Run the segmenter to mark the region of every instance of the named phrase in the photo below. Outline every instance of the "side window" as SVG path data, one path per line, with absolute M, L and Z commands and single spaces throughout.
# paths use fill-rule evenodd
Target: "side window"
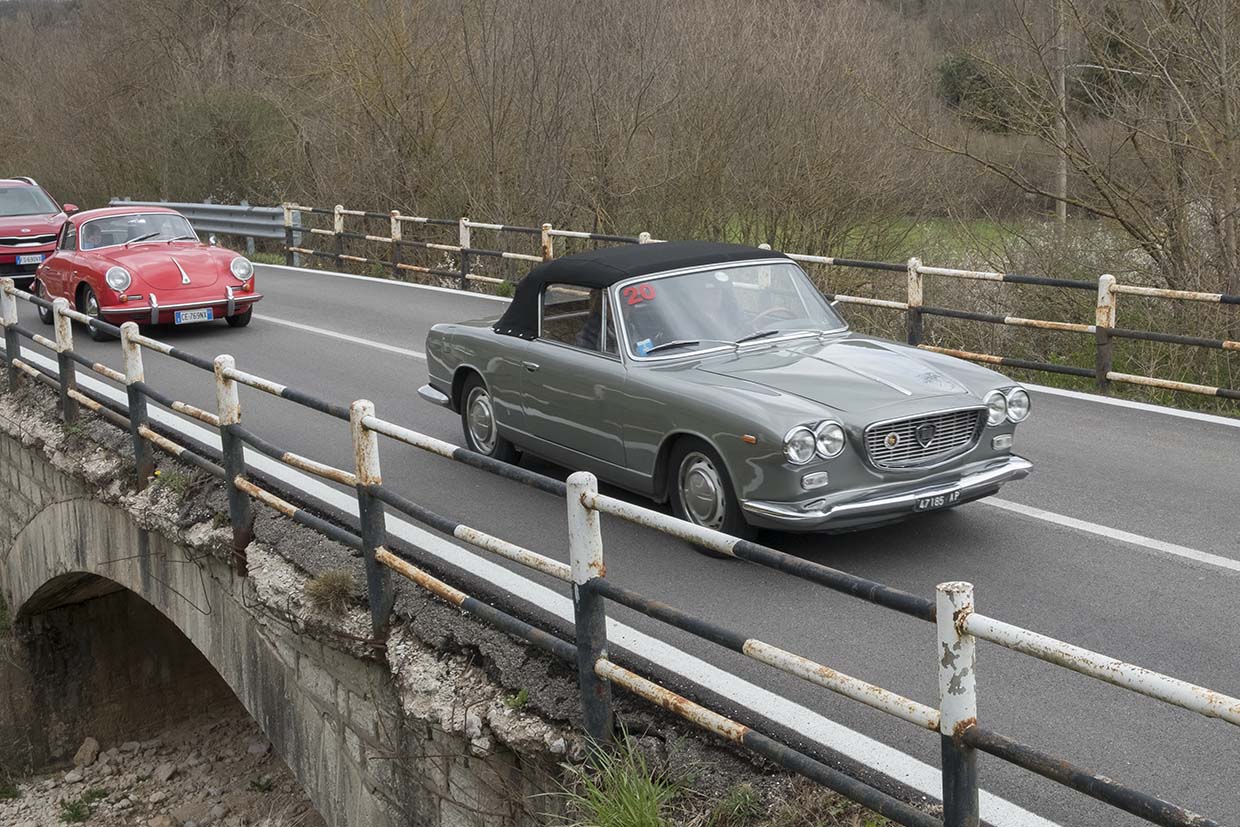
M 569 285 L 551 284 L 544 289 L 543 297 L 540 338 L 586 349 L 616 353 L 614 327 L 608 322 L 607 335 L 603 337 L 605 295 L 602 290 Z
M 66 221 L 63 227 L 59 247 L 59 249 L 66 251 L 72 251 L 76 250 L 76 242 L 77 238 L 75 225 L 71 222 Z

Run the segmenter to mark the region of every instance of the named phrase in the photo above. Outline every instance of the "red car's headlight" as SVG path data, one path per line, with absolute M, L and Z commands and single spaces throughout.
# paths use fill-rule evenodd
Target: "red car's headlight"
M 108 269 L 105 274 L 105 281 L 111 288 L 119 293 L 128 289 L 132 281 L 130 273 L 123 267 L 115 266 Z

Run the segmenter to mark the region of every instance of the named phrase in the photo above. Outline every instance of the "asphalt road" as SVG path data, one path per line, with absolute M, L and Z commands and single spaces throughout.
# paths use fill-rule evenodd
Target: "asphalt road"
M 1236 586 L 1240 584 L 1239 427 L 1035 391 L 1033 414 L 1017 433 L 1016 450 L 1036 463 L 1031 478 L 1005 487 L 998 498 L 874 531 L 836 536 L 763 535 L 762 541 L 794 554 L 930 597 L 939 581 L 974 582 L 979 611 L 1095 650 L 1232 694 L 1239 694 Z M 459 444 L 460 424 L 453 415 L 419 400 L 414 392 L 427 376 L 420 354 L 432 323 L 499 315 L 498 301 L 371 280 L 262 267 L 258 279 L 265 298 L 246 330 L 215 325 L 155 329 L 151 335 L 202 355 L 234 354 L 240 368 L 338 402 L 367 397 L 376 403 L 378 415 Z M 1240 823 L 1240 787 L 1233 779 L 1240 762 L 1240 733 L 1236 729 L 984 643 L 978 658 L 979 717 L 987 726 L 1226 823 Z M 676 540 L 607 518 L 603 527 L 608 576 L 624 585 L 928 704 L 938 705 L 933 627 L 757 566 L 700 556 Z M 564 503 L 555 498 L 387 441 L 381 449 L 385 483 L 435 511 L 567 561 Z M 930 765 L 938 766 L 939 740 L 929 733 L 617 607 L 613 616 Z M 246 426 L 284 447 L 347 468 L 352 460 L 347 424 L 247 389 L 241 398 Z M 979 758 L 983 788 L 1033 813 L 1066 825 L 1128 825 L 1144 823 L 984 755 Z M 214 409 L 210 375 L 153 354 L 146 355 L 146 380 L 179 399 Z M 90 342 L 79 329 L 77 349 L 119 369 L 119 344 Z M 21 304 L 23 325 L 39 328 L 31 307 Z M 528 466 L 562 477 L 568 472 L 527 459 Z

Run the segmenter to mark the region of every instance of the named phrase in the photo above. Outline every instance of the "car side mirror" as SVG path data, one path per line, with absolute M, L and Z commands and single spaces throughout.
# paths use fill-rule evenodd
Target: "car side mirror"
M 214 247 L 218 246 L 218 239 L 216 235 L 212 234 L 208 238 L 208 242 L 210 246 Z
M 63 211 L 68 215 L 78 212 L 80 208 L 76 205 L 67 203 L 63 205 Z

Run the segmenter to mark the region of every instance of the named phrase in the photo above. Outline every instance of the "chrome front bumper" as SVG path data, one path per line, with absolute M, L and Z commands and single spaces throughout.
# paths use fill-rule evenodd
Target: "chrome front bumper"
M 424 400 L 436 405 L 447 408 L 451 408 L 451 402 L 448 396 L 432 386 L 428 384 L 422 386 L 417 390 L 417 394 Z
M 1032 468 L 1032 463 L 1014 454 L 998 464 L 966 474 L 954 481 L 937 483 L 896 493 L 852 500 L 805 511 L 803 503 L 790 503 L 755 501 L 742 501 L 742 507 L 753 524 L 796 531 L 852 527 L 895 520 L 918 512 L 917 503 L 931 498 L 944 497 L 944 504 L 958 504 L 992 494 L 1004 483 L 1026 477 Z M 946 502 L 953 495 L 957 495 L 955 502 Z

